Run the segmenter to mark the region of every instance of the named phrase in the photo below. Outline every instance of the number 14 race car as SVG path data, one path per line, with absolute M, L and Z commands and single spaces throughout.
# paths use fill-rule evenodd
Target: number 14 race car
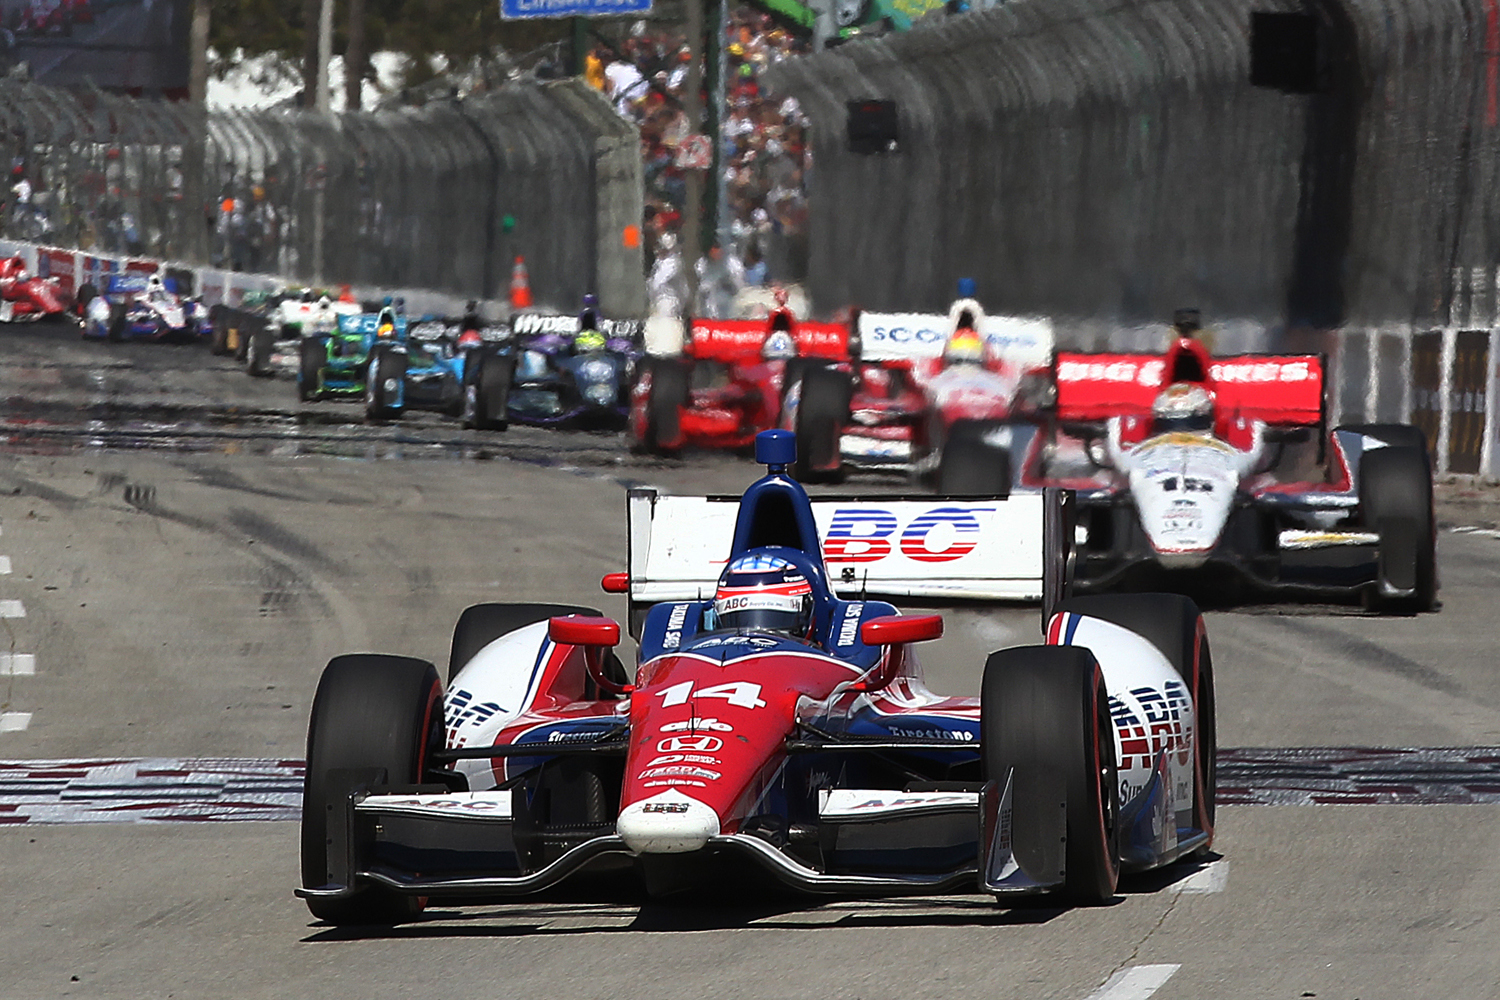
M 1154 868 L 1208 850 L 1213 838 L 1215 769 L 1212 664 L 1202 619 L 1190 600 L 1163 595 L 1062 599 L 1061 493 L 978 501 L 810 499 L 787 474 L 796 446 L 791 433 L 770 430 L 757 440 L 757 456 L 771 471 L 737 499 L 631 495 L 629 571 L 606 576 L 605 590 L 628 594 L 639 625 L 639 665 L 627 674 L 614 653 L 622 627 L 588 608 L 554 604 L 481 604 L 464 611 L 455 630 L 447 688 L 432 663 L 395 655 L 337 656 L 323 672 L 311 711 L 303 820 L 301 896 L 317 918 L 340 925 L 414 920 L 428 899 L 474 904 L 537 893 L 572 876 L 611 867 L 634 871 L 653 894 L 690 889 L 725 871 L 761 872 L 798 891 L 843 894 L 1052 894 L 1072 904 L 1100 903 L 1114 896 L 1120 871 Z M 978 698 L 942 697 L 926 688 L 915 644 L 941 637 L 940 615 L 903 615 L 869 593 L 977 597 L 1050 595 L 1044 643 L 992 653 Z

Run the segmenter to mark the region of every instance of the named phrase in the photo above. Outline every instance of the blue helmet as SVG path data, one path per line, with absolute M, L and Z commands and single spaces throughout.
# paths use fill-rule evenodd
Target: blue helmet
M 759 630 L 780 632 L 800 637 L 809 635 L 813 615 L 813 596 L 811 584 L 800 568 L 784 557 L 766 551 L 751 551 L 732 560 L 721 575 L 706 626 L 711 629 Z

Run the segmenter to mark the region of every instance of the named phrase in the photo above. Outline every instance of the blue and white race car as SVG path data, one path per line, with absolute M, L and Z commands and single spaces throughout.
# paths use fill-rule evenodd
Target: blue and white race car
M 207 311 L 199 301 L 181 297 L 175 279 L 157 274 L 126 273 L 110 275 L 100 293 L 89 299 L 83 332 L 84 337 L 113 340 L 142 339 L 190 343 L 211 334 Z

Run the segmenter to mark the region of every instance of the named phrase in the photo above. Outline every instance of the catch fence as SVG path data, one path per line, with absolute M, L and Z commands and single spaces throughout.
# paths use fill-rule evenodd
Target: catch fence
M 1443 469 L 1496 473 L 1500 466 L 1493 344 L 1500 308 L 1500 2 L 1480 0 L 1435 4 L 1361 0 L 1013 0 L 990 10 L 923 19 L 913 31 L 778 64 L 764 78 L 776 93 L 796 96 L 812 122 L 808 288 L 817 308 L 943 309 L 961 275 L 977 278 L 981 298 L 992 312 L 1051 315 L 1064 342 L 1097 347 L 1192 304 L 1214 324 L 1251 332 L 1234 338 L 1239 349 L 1324 350 L 1334 358 L 1334 418 L 1412 419 L 1428 427 Z M 872 154 L 850 151 L 849 103 L 894 100 L 899 128 L 897 150 Z
M 15 82 L 0 83 L 0 125 L 9 136 L 13 186 L 24 180 L 30 191 L 12 192 L 0 221 L 0 236 L 118 255 L 162 258 L 228 270 L 275 274 L 303 282 L 439 289 L 480 299 L 506 296 L 515 256 L 524 256 L 534 299 L 558 308 L 573 308 L 586 292 L 596 292 L 606 313 L 638 316 L 646 307 L 641 249 L 622 238 L 625 224 L 639 224 L 642 201 L 637 129 L 614 115 L 604 99 L 577 80 L 544 84 L 518 83 L 487 93 L 396 111 L 325 116 L 294 110 L 204 112 L 186 105 L 126 98 L 91 90 L 62 90 Z

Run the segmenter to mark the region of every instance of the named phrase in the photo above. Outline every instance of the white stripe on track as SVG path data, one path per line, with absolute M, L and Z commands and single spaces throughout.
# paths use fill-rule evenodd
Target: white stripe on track
M 8 575 L 12 573 L 12 567 L 10 557 L 6 556 L 0 556 L 0 575 Z
M 1169 979 L 1180 967 L 1177 963 L 1130 967 L 1117 972 L 1096 991 L 1087 1000 L 1146 1000 Z
M 22 731 L 28 728 L 32 713 L 20 712 L 6 712 L 0 714 L 0 733 Z
M 1205 894 L 1222 892 L 1227 884 L 1228 864 L 1227 859 L 1220 859 L 1205 866 L 1187 878 L 1182 880 L 1171 887 L 1172 891 L 1189 894 Z
M 0 600 L 0 618 L 24 618 L 26 615 L 22 602 L 18 600 Z
M 31 676 L 35 674 L 35 654 L 16 654 L 2 653 L 0 657 L 0 676 Z

